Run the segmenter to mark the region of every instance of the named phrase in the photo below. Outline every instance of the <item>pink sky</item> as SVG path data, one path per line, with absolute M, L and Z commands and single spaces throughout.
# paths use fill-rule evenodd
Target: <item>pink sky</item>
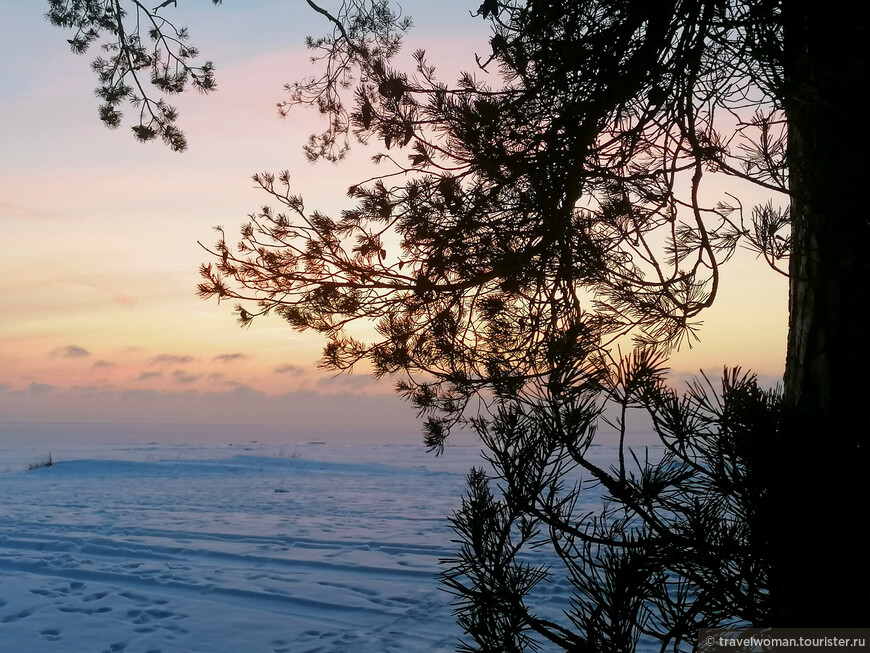
M 196 241 L 213 242 L 212 226 L 223 225 L 230 234 L 266 199 L 252 187 L 252 172 L 289 169 L 308 207 L 335 213 L 346 206 L 345 188 L 367 175 L 369 152 L 358 151 L 342 166 L 306 164 L 300 148 L 317 121 L 304 112 L 279 120 L 273 107 L 282 97 L 282 85 L 308 72 L 308 54 L 301 45 L 306 34 L 324 31 L 322 20 L 300 3 L 268 1 L 253 9 L 197 3 L 191 26 L 192 41 L 217 65 L 219 91 L 210 97 L 180 97 L 181 121 L 191 147 L 181 156 L 158 144 L 136 144 L 126 127 L 112 132 L 97 121 L 89 54 L 78 58 L 67 50 L 67 35 L 44 22 L 42 1 L 0 8 L 0 139 L 0 307 L 0 421 L 95 421 L 293 423 L 310 430 L 353 429 L 363 422 L 373 430 L 417 431 L 410 409 L 391 393 L 391 382 L 376 383 L 363 374 L 335 378 L 315 368 L 321 344 L 317 337 L 295 333 L 278 320 L 262 320 L 247 330 L 238 329 L 229 307 L 196 299 L 197 267 L 206 258 Z M 680 374 L 738 364 L 773 380 L 783 373 L 787 303 L 785 280 L 745 253 L 725 270 L 722 295 L 706 316 L 700 345 L 675 355 L 670 366 Z M 463 5 L 414 2 L 403 5 L 419 24 L 407 48 L 426 47 L 434 64 L 446 61 L 445 71 L 474 66 L 473 52 L 485 50 L 485 29 Z

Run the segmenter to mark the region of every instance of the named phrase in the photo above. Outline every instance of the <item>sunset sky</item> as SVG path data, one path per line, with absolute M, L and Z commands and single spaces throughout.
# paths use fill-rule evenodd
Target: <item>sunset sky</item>
M 245 331 L 237 326 L 229 306 L 196 298 L 197 268 L 208 257 L 196 242 L 214 243 L 214 225 L 223 225 L 231 235 L 266 200 L 249 179 L 254 172 L 288 169 L 308 207 L 334 214 L 347 205 L 345 190 L 351 183 L 370 176 L 368 157 L 374 152 L 359 149 L 343 165 L 308 164 L 300 147 L 318 125 L 316 116 L 300 111 L 281 121 L 274 106 L 283 98 L 282 84 L 311 73 L 304 36 L 326 32 L 326 23 L 301 0 L 233 1 L 216 8 L 206 0 L 182 0 L 164 10 L 190 27 L 191 40 L 217 67 L 218 92 L 204 97 L 191 92 L 177 99 L 190 150 L 178 155 L 159 143 L 137 144 L 129 131 L 130 118 L 116 131 L 107 130 L 97 119 L 96 81 L 88 66 L 95 52 L 76 57 L 69 51 L 66 34 L 44 21 L 46 2 L 5 0 L 0 8 L 0 411 L 0 421 L 165 422 L 208 422 L 289 424 L 302 431 L 354 429 L 416 432 L 411 409 L 391 394 L 391 382 L 376 383 L 364 374 L 336 377 L 316 369 L 321 343 L 317 337 L 296 333 L 277 320 L 261 320 Z M 722 295 L 706 316 L 700 344 L 673 357 L 671 367 L 682 375 L 704 368 L 718 374 L 723 365 L 742 365 L 773 381 L 783 373 L 787 302 L 785 281 L 746 252 L 724 270 Z M 406 49 L 425 48 L 445 80 L 474 67 L 474 53 L 486 51 L 486 25 L 468 15 L 471 4 L 410 2 L 402 4 L 416 22 Z

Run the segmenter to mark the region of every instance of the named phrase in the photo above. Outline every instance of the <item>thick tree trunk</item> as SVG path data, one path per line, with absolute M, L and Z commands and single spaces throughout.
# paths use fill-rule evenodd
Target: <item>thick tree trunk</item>
M 868 459 L 870 444 L 870 359 L 867 355 L 868 313 L 870 309 L 870 221 L 868 217 L 868 128 L 864 92 L 867 87 L 868 47 L 865 17 L 840 13 L 828 3 L 784 3 L 786 92 L 785 105 L 789 126 L 789 167 L 792 192 L 792 247 L 789 334 L 785 381 L 786 415 L 782 431 L 768 458 L 770 500 L 765 518 L 770 560 L 772 625 L 866 625 L 870 624 L 870 544 L 857 531 L 866 522 L 870 501 Z

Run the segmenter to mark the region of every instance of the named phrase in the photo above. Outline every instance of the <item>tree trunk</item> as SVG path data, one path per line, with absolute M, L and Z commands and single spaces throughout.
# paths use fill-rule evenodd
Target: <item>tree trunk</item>
M 789 129 L 788 161 L 792 196 L 792 245 L 789 334 L 785 379 L 785 416 L 782 430 L 768 457 L 769 500 L 765 523 L 771 578 L 771 603 L 773 626 L 866 626 L 870 621 L 870 545 L 858 533 L 858 527 L 866 522 L 870 500 L 868 489 L 868 401 L 867 312 L 870 305 L 870 229 L 866 193 L 870 177 L 865 99 L 868 63 L 866 21 L 863 16 L 843 14 L 827 3 L 783 2 L 786 90 L 784 97 Z

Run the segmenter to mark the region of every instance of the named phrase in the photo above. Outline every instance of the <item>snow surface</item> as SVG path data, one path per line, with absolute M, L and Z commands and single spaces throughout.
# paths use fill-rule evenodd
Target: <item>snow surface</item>
M 95 437 L 89 444 L 53 441 L 53 466 L 24 472 L 27 465 L 45 458 L 45 440 L 16 441 L 0 432 L 0 478 L 0 650 L 21 653 L 184 653 L 315 653 L 395 653 L 455 651 L 460 632 L 451 613 L 450 598 L 437 584 L 438 561 L 456 552 L 445 517 L 458 507 L 469 467 L 481 464 L 474 445 L 451 447 L 438 459 L 416 444 L 266 443 L 224 444 L 125 437 L 121 443 Z M 547 584 L 542 600 L 556 610 L 567 608 L 568 585 L 557 582 Z

